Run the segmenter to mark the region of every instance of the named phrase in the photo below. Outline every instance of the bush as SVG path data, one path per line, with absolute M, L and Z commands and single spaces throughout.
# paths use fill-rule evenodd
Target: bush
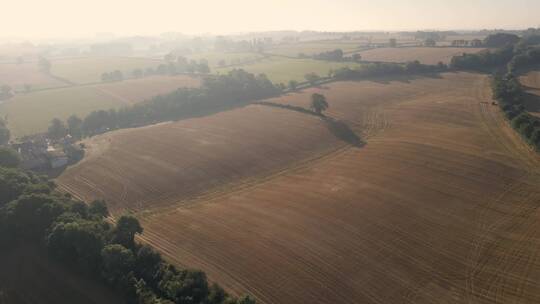
M 4 147 L 0 147 L 0 166 L 10 168 L 14 168 L 18 167 L 21 161 L 19 154 L 14 150 L 10 148 Z

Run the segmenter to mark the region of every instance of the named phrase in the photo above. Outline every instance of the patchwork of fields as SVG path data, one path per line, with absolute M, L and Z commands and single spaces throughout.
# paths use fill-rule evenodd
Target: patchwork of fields
M 201 269 L 234 294 L 249 292 L 263 303 L 539 303 L 537 283 L 540 279 L 540 227 L 538 216 L 540 159 L 509 129 L 497 106 L 492 106 L 487 76 L 465 73 L 448 73 L 440 77 L 380 79 L 376 81 L 340 82 L 271 100 L 289 104 L 306 105 L 312 92 L 322 92 L 330 102 L 329 115 L 345 122 L 368 142 L 364 148 L 350 146 L 334 137 L 320 118 L 291 111 L 261 106 L 249 106 L 205 117 L 110 133 L 88 140 L 88 157 L 64 173 L 57 181 L 62 189 L 84 199 L 106 198 L 115 216 L 129 210 L 136 212 L 146 229 L 141 239 L 155 246 L 173 263 Z
M 218 73 L 226 73 L 232 69 L 236 68 L 236 69 L 240 68 L 254 74 L 266 74 L 271 81 L 275 83 L 282 83 L 286 85 L 290 80 L 295 80 L 299 82 L 305 81 L 305 75 L 309 73 L 313 72 L 322 77 L 328 76 L 329 71 L 348 66 L 352 68 L 359 66 L 359 64 L 347 62 L 336 62 L 307 59 L 294 59 L 272 56 L 270 57 L 255 63 L 242 65 L 226 68 L 219 68 L 214 70 Z

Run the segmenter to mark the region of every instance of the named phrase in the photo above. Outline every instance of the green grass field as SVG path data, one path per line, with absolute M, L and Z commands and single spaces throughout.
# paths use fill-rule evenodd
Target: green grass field
M 249 72 L 256 74 L 265 73 L 271 81 L 275 83 L 282 83 L 287 84 L 290 80 L 305 81 L 304 76 L 308 73 L 314 72 L 321 76 L 327 76 L 330 70 L 348 66 L 352 68 L 358 66 L 358 64 L 345 62 L 337 62 L 323 61 L 308 59 L 292 59 L 274 56 L 263 60 L 259 63 L 236 66 L 236 67 L 216 69 L 215 71 L 219 73 L 225 73 L 234 68 L 241 68 Z
M 138 68 L 145 69 L 149 67 L 155 68 L 163 61 L 149 58 L 112 57 L 86 57 L 82 58 L 75 58 L 56 60 L 52 61 L 51 69 L 51 73 L 56 76 L 66 79 L 74 83 L 79 84 L 101 82 L 101 75 L 105 72 L 110 72 L 115 70 L 119 70 L 123 72 L 125 77 L 130 77 L 133 70 Z
M 0 105 L 0 114 L 2 118 L 7 115 L 9 127 L 14 137 L 22 136 L 46 131 L 50 121 L 54 118 L 65 119 L 74 113 L 82 118 L 90 112 L 97 110 L 106 110 L 146 100 L 154 96 L 171 92 L 181 87 L 194 87 L 199 86 L 200 80 L 192 77 L 180 75 L 181 76 L 154 76 L 145 78 L 128 80 L 120 82 L 46 90 L 33 92 L 26 94 L 19 94 Z
M 48 90 L 18 95 L 4 103 L 0 104 L 0 114 L 3 118 L 7 116 L 8 124 L 14 138 L 26 135 L 42 132 L 46 130 L 50 121 L 54 118 L 64 119 L 73 114 L 79 115 L 81 117 L 96 109 L 107 109 L 120 106 L 122 102 L 111 96 L 93 89 L 92 87 L 83 86 L 77 87 Z

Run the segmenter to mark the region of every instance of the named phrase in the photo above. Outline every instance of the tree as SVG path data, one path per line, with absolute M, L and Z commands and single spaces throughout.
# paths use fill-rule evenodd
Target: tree
M 32 85 L 30 84 L 24 84 L 24 89 L 26 93 L 27 91 L 27 93 L 31 91 L 32 87 Z
M 79 117 L 75 115 L 71 115 L 67 120 L 67 125 L 68 133 L 73 137 L 79 140 L 82 136 L 82 125 L 83 121 Z
M 134 217 L 130 215 L 125 215 L 120 217 L 116 224 L 115 230 L 113 232 L 113 243 L 120 244 L 128 248 L 134 247 L 134 240 L 135 234 L 143 232 L 143 229 L 138 220 Z
M 143 70 L 138 68 L 138 69 L 133 70 L 132 72 L 132 76 L 135 78 L 139 78 L 143 76 Z
M 44 57 L 40 57 L 38 63 L 40 70 L 45 73 L 50 73 L 51 65 L 50 61 L 48 60 Z
M 436 46 L 436 42 L 433 38 L 429 38 L 424 41 L 424 46 L 429 47 L 434 47 Z
M 105 201 L 101 200 L 94 200 L 89 204 L 88 211 L 90 214 L 103 218 L 109 216 L 109 212 L 106 204 Z
M 312 85 L 315 85 L 316 83 L 320 78 L 320 76 L 313 72 L 305 75 L 305 79 Z
M 64 123 L 60 119 L 56 118 L 52 120 L 48 129 L 48 137 L 54 140 L 58 140 L 63 138 L 67 135 L 68 131 Z
M 103 261 L 103 276 L 106 281 L 113 285 L 117 285 L 126 279 L 129 272 L 134 268 L 135 262 L 135 258 L 132 251 L 119 244 L 112 244 L 104 247 L 101 252 L 101 256 Z
M 135 270 L 136 275 L 141 278 L 149 285 L 154 288 L 156 288 L 160 280 L 160 268 L 162 264 L 162 259 L 160 254 L 149 245 L 142 245 L 136 253 Z
M 311 97 L 311 109 L 314 110 L 317 114 L 322 115 L 322 112 L 328 108 L 329 106 L 327 102 L 326 98 L 323 94 L 314 93 Z
M 5 126 L 0 124 L 0 145 L 4 145 L 8 143 L 11 135 L 10 130 Z
M 502 33 L 498 33 L 490 35 L 484 39 L 484 45 L 487 47 L 503 47 L 508 45 L 512 45 L 516 43 L 520 40 L 520 37 L 514 34 Z
M 397 45 L 397 40 L 395 38 L 391 38 L 390 40 L 389 38 L 389 46 L 392 47 L 396 47 Z
M 352 59 L 357 62 L 361 61 L 362 57 L 359 53 L 356 53 L 352 55 Z
M 470 44 L 472 48 L 473 47 L 481 47 L 482 45 L 482 41 L 479 39 L 473 39 Z
M 164 60 L 167 62 L 174 62 L 176 60 L 176 56 L 174 54 L 170 53 L 169 53 L 164 56 Z
M 12 95 L 13 97 L 12 88 L 12 87 L 8 85 L 2 85 L 0 88 L 0 100 L 2 99 L 6 99 L 11 97 Z
M 21 161 L 19 155 L 16 151 L 11 148 L 5 147 L 0 147 L 0 166 L 9 168 L 13 168 L 18 167 Z
M 294 80 L 290 80 L 288 84 L 289 88 L 293 91 L 295 91 L 296 90 L 298 85 L 298 81 Z
M 245 295 L 238 299 L 237 303 L 240 304 L 256 304 L 256 301 L 248 295 Z

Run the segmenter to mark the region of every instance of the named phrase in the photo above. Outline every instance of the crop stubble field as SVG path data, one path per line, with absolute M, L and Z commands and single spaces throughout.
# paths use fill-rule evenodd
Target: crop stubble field
M 312 91 L 324 92 L 331 104 L 329 115 L 344 121 L 367 141 L 365 148 L 352 147 L 332 137 L 320 119 L 287 110 L 250 106 L 208 117 L 113 133 L 91 139 L 89 157 L 57 179 L 61 188 L 85 199 L 106 198 L 116 216 L 126 210 L 137 211 L 146 231 L 141 240 L 155 245 L 171 262 L 201 269 L 233 293 L 250 292 L 263 303 L 536 303 L 540 301 L 538 285 L 540 278 L 540 227 L 537 208 L 540 201 L 538 159 L 510 129 L 496 106 L 492 106 L 488 78 L 482 75 L 457 73 L 431 78 L 402 78 L 355 82 L 338 82 L 271 101 L 305 105 Z

